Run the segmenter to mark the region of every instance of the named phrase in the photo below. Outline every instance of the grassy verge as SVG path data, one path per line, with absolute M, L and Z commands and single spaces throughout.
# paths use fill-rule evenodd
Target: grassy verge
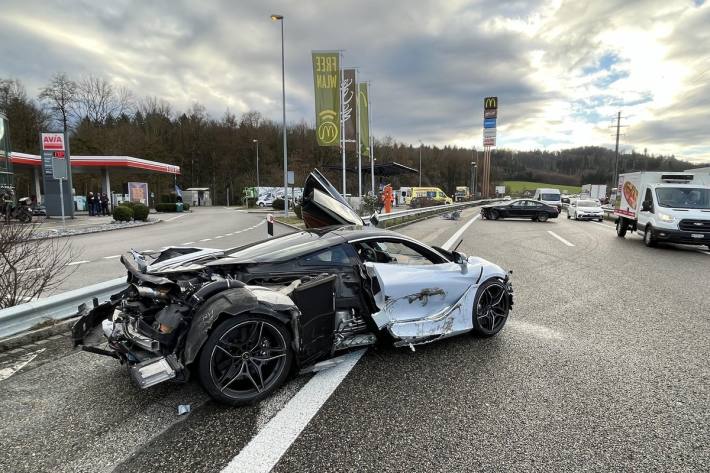
M 505 181 L 503 183 L 506 187 L 506 193 L 510 194 L 519 195 L 526 190 L 534 191 L 538 188 L 554 188 L 559 189 L 562 193 L 575 194 L 581 192 L 581 186 L 573 186 L 553 184 L 524 181 Z
M 279 217 L 275 217 L 275 220 L 278 222 L 299 227 L 304 228 L 304 221 L 295 216 L 283 217 L 285 216 L 281 216 Z

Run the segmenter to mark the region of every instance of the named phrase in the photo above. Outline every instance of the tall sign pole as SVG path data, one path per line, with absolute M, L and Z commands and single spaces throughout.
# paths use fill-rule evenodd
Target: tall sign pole
M 356 140 L 358 163 L 358 196 L 362 198 L 362 148 L 360 141 L 361 141 L 361 120 L 359 116 L 361 112 L 359 104 L 360 96 L 360 92 L 359 83 L 357 80 L 357 70 L 356 73 L 356 82 L 355 84 L 356 104 L 355 108 L 357 112 L 356 120 L 357 122 L 357 133 Z
M 484 149 L 483 190 L 484 197 L 490 196 L 491 184 L 490 180 L 491 168 L 491 148 L 496 145 L 497 116 L 498 104 L 498 97 L 494 96 L 484 97 L 483 143 Z
M 342 162 L 342 192 L 343 198 L 346 198 L 346 161 L 345 138 L 345 132 L 344 100 L 345 88 L 343 87 L 344 73 L 342 65 L 342 52 L 340 52 L 340 57 L 339 62 L 340 66 L 339 73 L 340 106 L 340 130 Z

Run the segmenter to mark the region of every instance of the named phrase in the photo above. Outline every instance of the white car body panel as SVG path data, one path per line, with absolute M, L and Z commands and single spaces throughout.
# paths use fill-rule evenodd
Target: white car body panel
M 457 335 L 473 329 L 473 313 L 478 286 L 493 277 L 505 279 L 506 273 L 499 267 L 481 258 L 469 257 L 467 264 L 446 263 L 433 265 L 403 265 L 387 263 L 365 263 L 368 274 L 379 281 L 381 291 L 374 295 L 376 303 L 380 311 L 371 315 L 375 323 L 380 329 L 386 328 L 397 341 L 394 346 L 428 343 L 439 339 Z

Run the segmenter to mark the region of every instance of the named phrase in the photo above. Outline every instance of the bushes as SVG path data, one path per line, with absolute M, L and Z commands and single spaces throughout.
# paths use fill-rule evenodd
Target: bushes
M 280 198 L 277 198 L 273 200 L 272 204 L 272 208 L 275 210 L 284 210 L 284 199 Z
M 176 203 L 177 196 L 174 194 L 164 194 L 160 196 L 159 201 L 161 204 L 172 203 Z
M 133 218 L 137 221 L 147 221 L 149 213 L 149 208 L 145 205 L 141 203 L 137 203 L 133 205 Z
M 126 205 L 119 205 L 114 207 L 113 212 L 113 219 L 119 222 L 123 221 L 124 222 L 130 222 L 133 217 L 133 209 Z
M 160 203 L 155 205 L 156 210 L 159 212 L 176 212 L 176 204 L 174 203 Z
M 190 205 L 187 203 L 183 203 L 183 210 L 185 210 L 186 211 L 190 209 Z

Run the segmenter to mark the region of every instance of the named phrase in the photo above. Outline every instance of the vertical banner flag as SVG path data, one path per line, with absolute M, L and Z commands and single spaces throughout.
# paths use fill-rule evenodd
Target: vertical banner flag
M 358 119 L 360 122 L 360 136 L 359 138 L 361 150 L 361 155 L 369 157 L 370 155 L 370 141 L 369 118 L 369 108 L 368 83 L 360 83 L 358 86 L 358 98 L 357 102 L 358 106 Z
M 312 52 L 313 71 L 315 95 L 316 127 L 316 133 L 317 141 L 320 146 L 340 146 L 340 140 L 340 67 L 339 63 L 340 55 L 339 51 L 330 51 L 326 52 Z
M 357 117 L 356 102 L 357 98 L 356 93 L 356 69 L 343 69 L 342 87 L 343 107 L 344 136 L 346 141 L 355 143 L 357 138 Z

